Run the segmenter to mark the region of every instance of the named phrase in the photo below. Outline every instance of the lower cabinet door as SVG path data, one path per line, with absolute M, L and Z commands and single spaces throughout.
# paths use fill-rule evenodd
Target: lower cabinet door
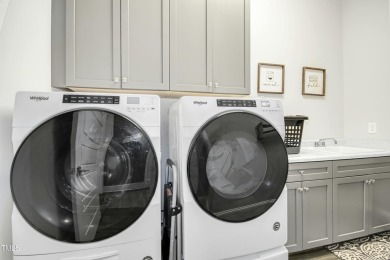
M 286 184 L 288 191 L 288 240 L 286 244 L 286 248 L 288 249 L 289 253 L 300 251 L 302 250 L 302 193 L 303 189 L 301 187 L 302 182 L 295 182 L 293 183 L 288 183 Z
M 380 174 L 376 174 L 370 175 L 370 186 L 372 197 L 371 201 L 372 205 L 372 211 L 370 225 L 370 229 L 369 233 L 375 233 L 388 230 L 390 229 L 390 205 L 389 201 L 390 197 L 390 173 L 384 173 Z
M 339 178 L 335 178 L 333 181 L 333 241 L 334 243 L 368 235 L 369 231 L 368 224 L 368 218 L 370 210 L 370 204 L 368 190 L 369 192 L 369 175 L 362 176 Z
M 331 244 L 333 240 L 332 233 L 332 182 L 331 178 L 326 180 L 308 181 L 302 183 L 303 193 L 302 205 L 303 213 L 303 250 L 321 246 Z

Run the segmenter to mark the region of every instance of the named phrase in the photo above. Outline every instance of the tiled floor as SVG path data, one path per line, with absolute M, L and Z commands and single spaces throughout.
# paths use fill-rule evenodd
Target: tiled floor
M 319 249 L 310 250 L 300 253 L 294 253 L 289 255 L 289 260 L 338 260 L 339 258 L 334 255 L 327 250 L 323 248 L 319 248 Z

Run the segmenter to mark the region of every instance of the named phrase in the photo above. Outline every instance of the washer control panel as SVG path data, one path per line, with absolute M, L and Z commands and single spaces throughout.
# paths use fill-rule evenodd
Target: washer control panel
M 63 95 L 63 103 L 69 103 L 88 104 L 119 104 L 120 102 L 120 97 L 118 96 L 108 96 L 88 95 Z
M 217 99 L 217 106 L 220 107 L 256 107 L 257 105 L 255 100 L 245 100 L 241 99 L 237 100 L 229 99 Z

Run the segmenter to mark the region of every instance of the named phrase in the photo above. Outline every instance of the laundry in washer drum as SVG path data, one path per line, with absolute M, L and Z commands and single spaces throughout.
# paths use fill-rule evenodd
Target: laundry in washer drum
M 245 136 L 245 134 L 232 132 L 226 134 L 216 141 L 209 152 L 206 167 L 207 176 L 212 187 L 220 196 L 230 199 L 239 199 L 247 197 L 257 190 L 263 181 L 266 174 L 267 164 L 267 158 L 265 150 L 259 141 L 250 136 Z

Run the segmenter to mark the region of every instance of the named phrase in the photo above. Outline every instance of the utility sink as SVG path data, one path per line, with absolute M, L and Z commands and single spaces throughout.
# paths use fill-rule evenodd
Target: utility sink
M 381 152 L 381 150 L 365 148 L 356 147 L 340 146 L 328 146 L 326 147 L 311 147 L 310 149 L 314 151 L 329 152 L 335 153 L 350 154 L 370 153 Z

